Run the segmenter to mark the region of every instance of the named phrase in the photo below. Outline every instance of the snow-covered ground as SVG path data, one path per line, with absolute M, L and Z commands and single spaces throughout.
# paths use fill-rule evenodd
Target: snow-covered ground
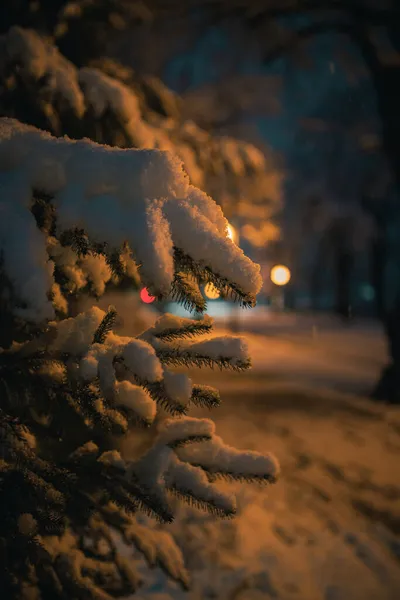
M 348 325 L 344 324 L 334 316 L 326 315 L 301 315 L 272 312 L 265 308 L 261 307 L 254 315 L 251 311 L 237 311 L 234 315 L 215 319 L 220 326 L 233 328 L 246 336 L 249 343 L 253 364 L 252 377 L 262 374 L 266 378 L 282 379 L 309 386 L 339 390 L 348 393 L 354 392 L 358 395 L 368 395 L 371 388 L 376 382 L 380 371 L 386 360 L 386 343 L 380 324 L 371 320 L 357 320 Z
M 239 516 L 231 521 L 220 521 L 189 508 L 182 508 L 171 529 L 184 549 L 194 580 L 193 592 L 185 594 L 157 575 L 139 595 L 140 600 L 190 599 L 214 598 L 222 600 L 399 600 L 400 591 L 400 409 L 372 403 L 365 397 L 385 361 L 385 343 L 378 325 L 364 321 L 345 327 L 332 318 L 274 315 L 260 312 L 240 320 L 240 331 L 247 331 L 255 367 L 250 374 L 224 374 L 201 371 L 191 373 L 194 379 L 220 387 L 224 403 L 213 415 L 218 434 L 235 447 L 274 452 L 283 466 L 279 483 L 268 488 L 247 485 L 239 486 Z M 227 324 L 220 319 L 220 328 Z

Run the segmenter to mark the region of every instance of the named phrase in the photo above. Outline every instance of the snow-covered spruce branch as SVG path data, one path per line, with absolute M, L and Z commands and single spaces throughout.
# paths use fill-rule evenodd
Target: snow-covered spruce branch
M 148 489 L 154 488 L 154 481 L 164 482 L 165 492 L 157 486 L 157 493 L 161 503 L 167 501 L 165 491 L 170 491 L 186 499 L 200 507 L 205 508 L 220 516 L 232 516 L 236 511 L 234 498 L 208 482 L 205 471 L 230 474 L 232 478 L 271 482 L 275 481 L 278 474 L 278 464 L 272 456 L 264 456 L 256 452 L 242 452 L 224 445 L 221 439 L 214 435 L 214 424 L 206 419 L 194 419 L 186 417 L 177 421 L 173 420 L 165 422 L 154 447 L 139 461 L 130 467 L 130 473 L 139 478 Z M 190 463 L 191 449 L 193 449 L 193 460 L 201 463 L 201 467 Z M 164 444 L 175 449 L 174 453 L 167 450 Z M 196 437 L 204 437 L 203 442 L 196 442 Z
M 182 584 L 185 589 L 189 589 L 190 578 L 184 564 L 184 558 L 181 551 L 168 533 L 160 529 L 141 524 L 133 517 L 120 512 L 114 504 L 110 503 L 108 506 L 102 507 L 101 512 L 106 522 L 121 533 L 126 544 L 130 545 L 133 544 L 144 556 L 150 567 L 160 566 L 165 571 L 168 576 Z
M 135 592 L 141 586 L 141 579 L 136 571 L 133 562 L 118 554 L 117 547 L 107 525 L 96 513 L 88 521 L 87 526 L 81 526 L 77 532 L 68 531 L 59 537 L 53 536 L 41 539 L 51 560 L 43 563 L 38 569 L 40 576 L 45 582 L 47 592 L 53 598 L 58 598 L 62 593 L 67 592 L 69 598 L 92 598 L 98 600 L 109 600 Z M 29 524 L 28 514 L 23 519 Z
M 192 342 L 190 338 L 211 332 L 213 320 L 207 315 L 201 320 L 186 319 L 166 314 L 157 321 L 154 327 L 143 333 L 140 338 L 147 341 L 154 347 L 157 356 L 163 364 L 179 366 L 216 367 L 241 371 L 249 368 L 251 364 L 247 343 L 243 337 L 237 336 L 218 336 L 208 337 L 197 342 Z M 176 343 L 176 340 L 184 340 L 180 343 Z
M 222 336 L 191 344 L 184 344 L 174 347 L 171 345 L 164 344 L 156 346 L 156 353 L 161 362 L 168 365 L 181 366 L 186 366 L 207 367 L 212 368 L 217 367 L 221 369 L 229 369 L 237 371 L 242 371 L 250 368 L 251 362 L 248 352 L 247 344 L 243 338 L 230 336 Z
M 50 323 L 52 334 L 46 336 L 46 350 L 41 348 L 39 354 L 29 355 L 29 343 L 15 350 L 2 354 L 0 362 L 0 375 L 7 384 L 3 401 L 7 401 L 9 407 L 25 398 L 24 403 L 29 406 L 35 396 L 42 397 L 43 378 L 52 383 L 43 389 L 50 399 L 43 401 L 43 408 L 56 394 L 66 393 L 70 408 L 85 417 L 88 426 L 94 429 L 98 426 L 113 430 L 126 430 L 128 425 L 126 418 L 131 412 L 141 423 L 150 424 L 155 416 L 155 401 L 172 414 L 186 414 L 190 402 L 211 407 L 219 404 L 218 391 L 207 386 L 193 386 L 189 378 L 183 373 L 174 373 L 161 366 L 150 343 L 167 338 L 176 339 L 182 330 L 183 337 L 190 335 L 200 335 L 211 330 L 212 320 L 206 316 L 203 320 L 182 319 L 171 315 L 163 315 L 153 327 L 142 334 L 141 340 L 118 337 L 110 331 L 116 314 L 112 306 L 107 313 L 95 308 L 72 319 L 63 320 L 60 324 Z M 66 382 L 68 370 L 79 377 Z M 62 358 L 69 355 L 69 368 L 65 366 Z M 224 365 L 224 361 L 217 358 L 211 363 Z M 237 338 L 229 338 L 234 345 Z M 78 350 L 77 355 L 72 355 L 73 350 Z M 234 360 L 231 355 L 229 365 Z
M 171 336 L 175 340 L 180 330 L 186 335 L 203 334 L 204 329 L 211 330 L 212 320 L 207 317 L 201 321 L 180 318 L 167 314 L 160 317 L 153 327 L 142 334 L 140 339 L 116 336 L 110 329 L 116 313 L 112 307 L 107 314 L 96 307 L 73 318 L 56 323 L 50 323 L 53 332 L 47 343 L 46 364 L 48 368 L 43 374 L 48 377 L 54 376 L 59 404 L 65 394 L 66 409 L 73 409 L 82 420 L 81 426 L 92 431 L 105 429 L 120 434 L 127 431 L 130 411 L 147 424 L 151 424 L 156 414 L 156 401 L 167 407 L 174 413 L 186 413 L 190 402 L 211 407 L 219 404 L 219 397 L 217 391 L 207 386 L 193 386 L 190 379 L 183 373 L 174 373 L 163 367 L 152 344 L 169 345 L 162 338 Z M 198 347 L 207 348 L 214 364 L 227 364 L 233 368 L 240 368 L 248 359 L 247 348 L 241 338 L 225 336 L 221 338 L 212 338 L 188 346 L 190 353 L 194 347 L 195 356 L 198 356 Z M 186 418 L 182 420 L 168 424 L 168 432 L 175 431 L 175 437 L 167 440 L 167 429 L 161 436 L 163 443 L 174 449 L 206 438 L 198 420 Z M 24 346 L 15 348 L 3 355 L 8 358 L 14 354 L 24 353 Z M 59 369 L 61 356 L 68 356 L 67 369 Z M 122 378 L 127 371 L 134 376 L 135 383 Z M 48 420 L 49 430 L 54 424 L 52 414 Z M 126 369 L 118 373 L 117 364 L 122 364 Z M 34 372 L 34 377 L 40 377 L 43 367 L 38 373 Z M 41 407 L 51 410 L 48 402 Z M 136 473 L 136 484 L 142 484 Z
M 220 437 L 214 435 L 210 440 L 203 444 L 196 443 L 178 448 L 177 453 L 180 460 L 189 462 L 199 467 L 209 475 L 210 481 L 215 481 L 218 477 L 233 480 L 252 482 L 252 481 L 268 483 L 273 483 L 276 481 L 279 471 L 276 459 L 270 455 L 262 455 L 256 452 L 244 452 L 228 446 L 224 443 Z
M 157 322 L 153 328 L 151 329 L 152 335 L 158 339 L 169 342 L 178 338 L 189 338 L 208 333 L 211 331 L 213 323 L 212 319 L 206 314 L 201 320 L 194 320 L 185 318 L 181 318 L 171 314 L 164 314 Z
M 166 314 L 138 338 L 116 335 L 113 330 L 116 314 L 112 306 L 107 313 L 95 307 L 68 319 L 50 320 L 54 313 L 68 312 L 67 294 L 94 285 L 99 296 L 122 263 L 131 270 L 131 248 L 143 279 L 156 294 L 167 294 L 176 279 L 176 250 L 191 259 L 192 276 L 187 262 L 180 289 L 183 296 L 193 274 L 198 283 L 213 272 L 222 286 L 226 280 L 247 299 L 259 289 L 259 269 L 226 237 L 226 222 L 211 198 L 189 185 L 178 161 L 168 153 L 150 151 L 138 152 L 106 148 L 84 141 L 60 140 L 11 120 L 3 120 L 0 129 L 0 213 L 1 286 L 8 292 L 0 295 L 19 340 L 0 350 L 0 430 L 2 519 L 0 538 L 7 546 L 8 568 L 0 586 L 8 598 L 21 598 L 22 589 L 33 587 L 37 596 L 45 589 L 50 598 L 107 599 L 135 591 L 139 581 L 110 544 L 110 559 L 102 566 L 96 557 L 96 543 L 89 546 L 84 541 L 87 531 L 111 543 L 105 508 L 112 505 L 117 513 L 130 519 L 140 510 L 162 522 L 172 522 L 175 510 L 172 495 L 217 515 L 229 517 L 235 513 L 235 497 L 220 490 L 211 479 L 218 474 L 240 479 L 275 481 L 279 469 L 274 458 L 228 449 L 216 435 L 212 421 L 184 416 L 192 403 L 210 408 L 219 404 L 219 392 L 207 386 L 194 386 L 187 374 L 171 371 L 166 365 L 173 362 L 243 369 L 249 365 L 247 346 L 240 337 L 210 337 L 212 319 L 180 319 Z M 177 553 L 176 564 L 157 550 L 162 567 L 186 588 L 188 583 Z M 177 419 L 156 418 L 159 405 L 181 416 Z M 196 282 L 189 300 L 198 304 Z M 133 428 L 139 423 L 147 426 L 146 431 Z
M 2 119 L 0 125 L 0 180 L 2 189 L 0 239 L 3 267 L 12 284 L 21 306 L 14 306 L 14 314 L 31 321 L 40 322 L 55 315 L 48 295 L 54 282 L 54 266 L 46 247 L 46 235 L 38 229 L 30 208 L 34 189 L 51 197 L 54 208 L 57 236 L 68 230 L 83 229 L 90 240 L 107 244 L 110 249 L 121 250 L 124 243 L 129 245 L 140 268 L 140 278 L 156 296 L 167 296 L 174 280 L 174 249 L 190 263 L 190 270 L 201 279 L 204 270 L 227 290 L 231 289 L 246 303 L 260 290 L 261 282 L 259 270 L 227 236 L 227 224 L 219 208 L 211 198 L 190 184 L 178 158 L 167 152 L 155 150 L 125 150 L 97 145 L 91 142 L 56 138 L 10 119 Z M 34 250 L 16 253 L 15 239 Z

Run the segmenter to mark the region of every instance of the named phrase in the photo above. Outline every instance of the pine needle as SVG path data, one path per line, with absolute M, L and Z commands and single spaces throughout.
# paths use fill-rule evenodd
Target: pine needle
M 107 336 L 111 331 L 115 323 L 117 316 L 117 311 L 113 306 L 109 306 L 108 310 L 106 314 L 102 320 L 95 333 L 93 339 L 93 344 L 97 343 L 102 344 L 104 343 Z
M 199 283 L 212 283 L 220 292 L 223 297 L 229 297 L 240 305 L 245 308 L 254 307 L 256 304 L 256 299 L 254 295 L 245 293 L 238 285 L 232 282 L 216 273 L 214 273 L 210 267 L 201 264 L 195 261 L 181 250 L 175 247 L 174 250 L 174 256 L 176 267 L 176 271 L 181 271 L 194 275 Z
M 171 328 L 165 329 L 159 332 L 154 333 L 154 337 L 155 337 L 163 341 L 169 342 L 177 339 L 192 338 L 199 335 L 202 335 L 211 331 L 213 326 L 211 322 L 203 321 L 199 320 L 198 322 L 186 324 L 179 328 Z
M 226 369 L 240 372 L 248 369 L 251 367 L 251 363 L 250 359 L 244 360 L 236 360 L 232 363 L 232 358 L 221 356 L 217 358 L 213 358 L 209 356 L 196 353 L 192 353 L 184 350 L 171 348 L 172 349 L 157 349 L 156 353 L 160 361 L 164 364 L 168 365 L 192 367 L 194 366 L 199 368 L 206 367 L 213 369 L 217 367 L 221 370 Z
M 191 275 L 183 272 L 177 272 L 175 275 L 171 291 L 171 296 L 175 301 L 184 306 L 185 309 L 191 312 L 203 313 L 206 309 L 206 301 L 201 292 L 197 282 Z
M 180 499 L 184 501 L 192 507 L 196 508 L 201 511 L 206 512 L 216 517 L 230 519 L 236 515 L 236 509 L 229 510 L 221 507 L 217 505 L 198 498 L 189 490 L 179 489 L 174 486 L 167 489 L 176 496 Z
M 197 406 L 201 407 L 205 407 L 211 409 L 219 406 L 221 402 L 219 391 L 217 389 L 207 385 L 195 384 L 192 389 L 192 393 L 191 402 Z
M 198 443 L 205 442 L 211 440 L 211 436 L 209 435 L 197 435 L 193 434 L 195 435 L 188 436 L 183 439 L 181 439 L 175 440 L 167 444 L 170 448 L 175 449 L 194 443 Z
M 235 482 L 258 484 L 272 484 L 277 482 L 277 478 L 272 475 L 267 473 L 261 474 L 241 473 L 237 473 L 217 471 L 209 471 L 204 465 L 190 463 L 194 465 L 192 466 L 197 466 L 202 469 L 206 473 L 208 478 L 210 482 L 214 482 L 218 480 L 224 480 L 231 483 Z

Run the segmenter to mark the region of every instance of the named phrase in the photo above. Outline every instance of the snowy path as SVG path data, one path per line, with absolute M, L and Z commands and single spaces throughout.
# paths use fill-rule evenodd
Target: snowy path
M 378 324 L 372 321 L 356 322 L 349 326 L 344 326 L 337 318 L 321 315 L 302 316 L 286 314 L 275 314 L 261 311 L 254 315 L 240 311 L 241 318 L 238 322 L 240 333 L 244 334 L 248 340 L 253 363 L 252 375 L 261 373 L 266 377 L 272 377 L 309 385 L 341 390 L 348 393 L 354 392 L 358 394 L 369 391 L 376 381 L 379 373 L 386 360 L 386 344 L 382 331 Z M 227 321 L 220 318 L 217 322 L 223 328 Z
M 267 489 L 254 486 L 239 486 L 239 516 L 232 521 L 222 522 L 188 509 L 183 509 L 173 529 L 184 548 L 195 579 L 195 588 L 189 599 L 213 598 L 225 600 L 399 600 L 400 593 L 400 409 L 375 405 L 360 395 L 373 384 L 381 366 L 385 361 L 385 345 L 378 329 L 357 327 L 348 330 L 319 326 L 317 335 L 307 326 L 276 329 L 272 332 L 260 322 L 249 339 L 254 358 L 254 370 L 248 375 L 194 374 L 195 379 L 222 387 L 224 403 L 213 415 L 219 433 L 226 442 L 239 447 L 274 452 L 282 464 L 282 477 L 278 484 Z M 174 586 L 168 585 L 169 597 L 184 598 Z

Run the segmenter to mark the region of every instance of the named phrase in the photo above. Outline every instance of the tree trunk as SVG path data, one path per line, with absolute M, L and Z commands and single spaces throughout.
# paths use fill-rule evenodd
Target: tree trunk
M 352 254 L 350 252 L 338 245 L 336 248 L 336 254 L 334 258 L 335 262 L 336 287 L 335 288 L 335 312 L 344 319 L 347 320 L 351 317 L 351 277 L 354 263 Z
M 385 319 L 385 329 L 388 341 L 388 350 L 390 358 L 389 364 L 384 368 L 379 381 L 372 394 L 374 398 L 396 404 L 400 404 L 400 295 L 399 295 L 392 309 L 388 313 Z
M 309 281 L 310 298 L 311 304 L 311 309 L 317 311 L 322 308 L 320 300 L 324 282 L 324 273 L 326 270 L 326 263 L 328 259 L 328 254 L 330 254 L 330 241 L 323 237 L 318 243 L 315 254 L 314 261 L 312 265 Z
M 378 110 L 382 125 L 382 137 L 383 149 L 391 165 L 398 190 L 400 190 L 400 70 L 399 64 L 382 63 L 377 50 L 370 38 L 368 30 L 354 22 L 354 41 L 358 44 L 366 64 L 369 69 L 376 93 Z M 394 403 L 400 403 L 400 289 L 394 306 L 389 311 L 385 305 L 381 313 L 388 341 L 389 363 L 383 372 L 373 394 L 374 397 Z M 386 28 L 389 39 L 396 50 L 400 52 L 400 26 L 397 20 L 393 20 Z M 382 272 L 378 274 L 379 263 L 383 263 L 384 247 L 376 247 L 374 260 L 375 264 L 374 268 L 378 294 L 383 290 L 382 279 Z M 384 305 L 383 297 L 376 301 Z
M 321 309 L 320 300 L 321 296 L 322 280 L 323 270 L 325 267 L 322 260 L 319 254 L 318 254 L 312 267 L 310 277 L 310 292 L 311 306 L 312 310 L 317 311 Z
M 378 318 L 385 321 L 386 310 L 385 289 L 385 272 L 387 261 L 387 249 L 386 232 L 380 232 L 377 239 L 373 240 L 370 249 L 370 271 L 371 281 L 375 294 L 374 302 L 375 306 L 375 313 Z

